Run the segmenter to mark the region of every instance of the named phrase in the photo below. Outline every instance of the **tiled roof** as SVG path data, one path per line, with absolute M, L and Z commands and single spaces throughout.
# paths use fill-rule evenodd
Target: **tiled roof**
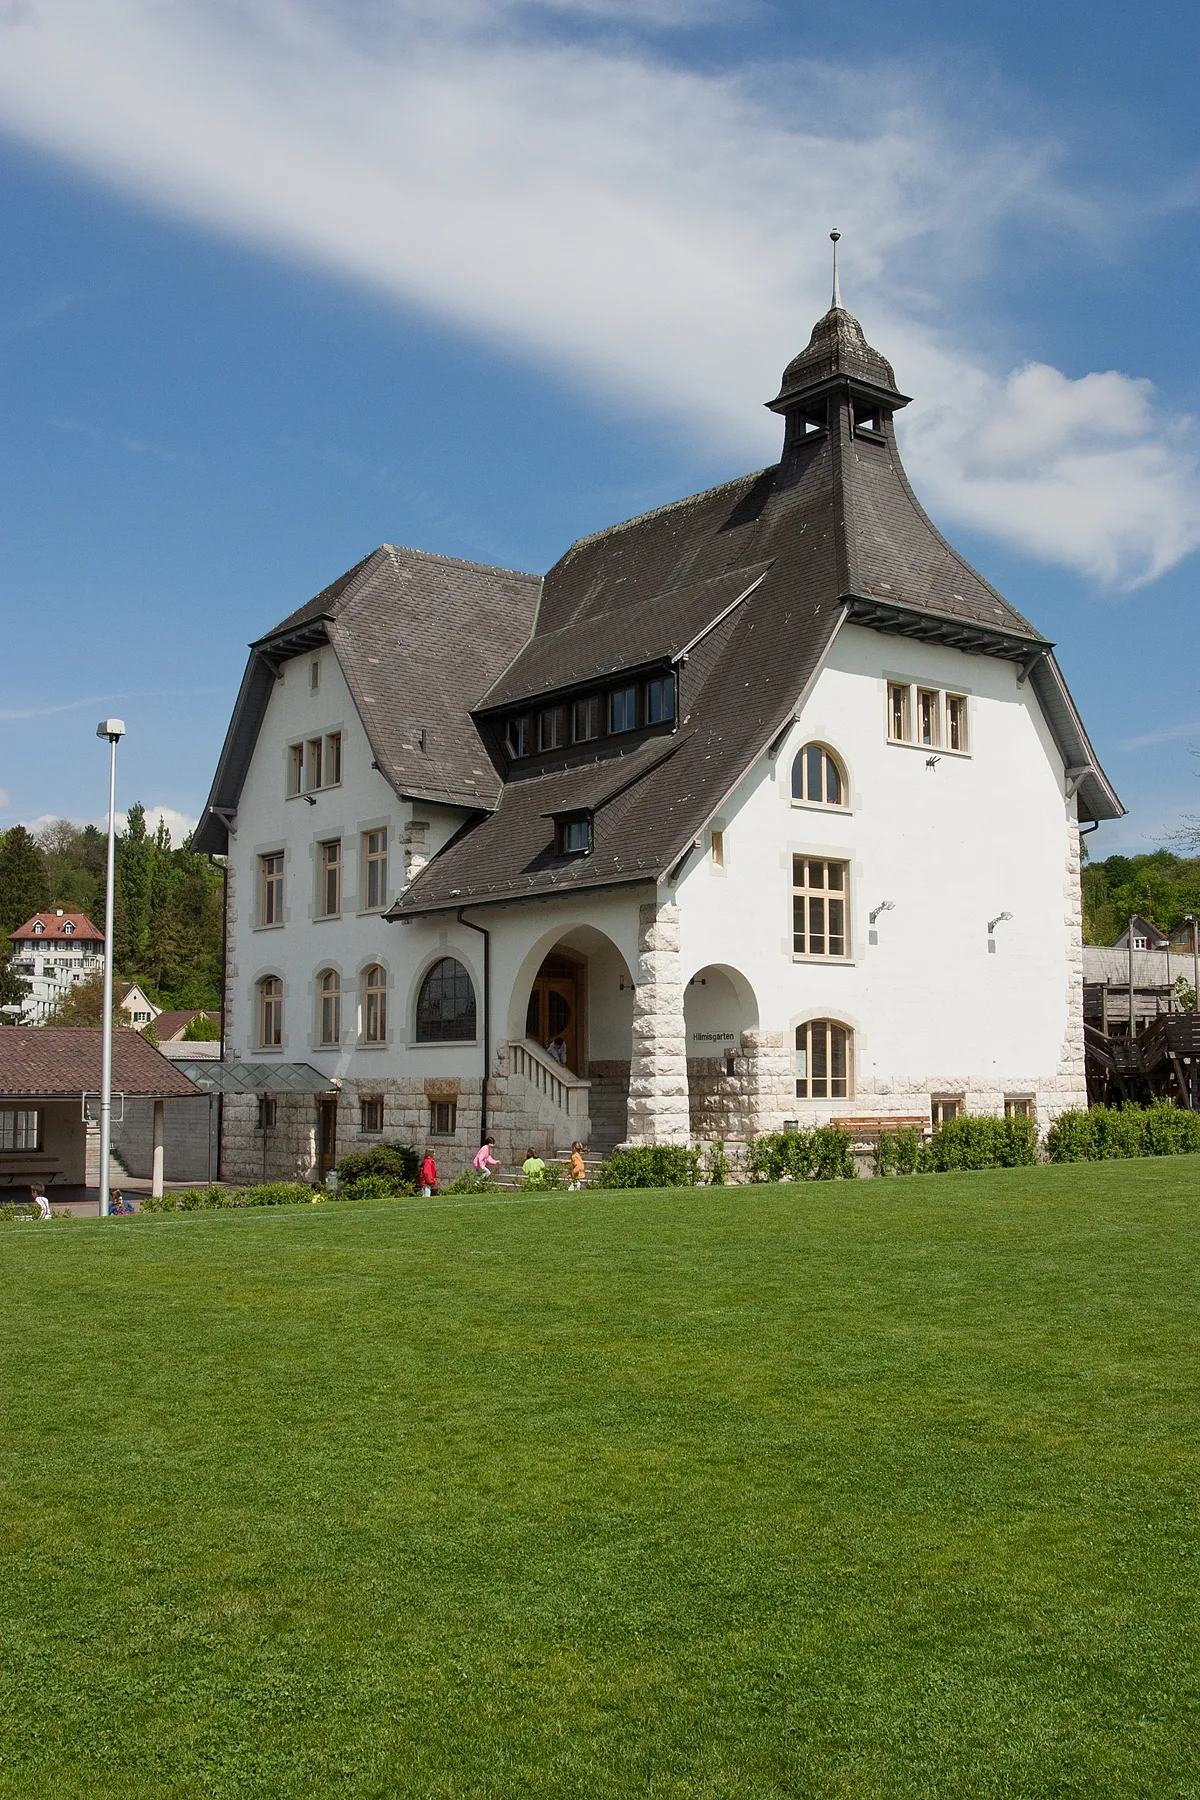
M 14 939 L 30 939 L 43 942 L 58 938 L 68 939 L 72 941 L 95 941 L 103 944 L 104 936 L 84 914 L 52 911 L 37 913 L 16 930 L 8 935 Z M 34 927 L 39 922 L 45 927 L 42 932 L 35 931 Z M 69 931 L 64 929 L 68 924 L 72 927 Z
M 181 1039 L 184 1031 L 191 1021 L 204 1014 L 220 1023 L 220 1013 L 209 1009 L 175 1009 L 161 1012 L 152 1021 L 154 1032 L 160 1043 Z
M 44 1026 L 0 1027 L 0 1100 L 74 1098 L 86 1093 L 100 1092 L 103 1032 L 98 1028 L 75 1028 Z M 113 1034 L 112 1091 L 136 1098 L 194 1097 L 199 1090 L 178 1067 L 168 1061 L 136 1031 L 118 1028 Z
M 536 576 L 385 544 L 254 644 L 205 811 L 191 845 L 203 853 L 223 853 L 227 847 L 225 816 L 235 811 L 275 678 L 276 658 L 290 654 L 288 637 L 315 631 L 332 646 L 364 724 L 377 765 L 398 794 L 463 806 L 491 808 L 499 798 L 500 778 L 471 721 L 470 712 L 528 639 L 533 625 L 541 580 Z

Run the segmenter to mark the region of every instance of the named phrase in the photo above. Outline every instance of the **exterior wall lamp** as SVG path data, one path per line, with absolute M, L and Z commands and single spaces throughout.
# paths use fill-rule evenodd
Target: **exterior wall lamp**
M 989 954 L 996 954 L 994 931 L 997 924 L 1011 920 L 1013 916 L 1011 912 L 1003 911 L 987 923 L 987 949 Z
M 873 945 L 878 943 L 878 933 L 875 928 L 876 922 L 880 915 L 894 909 L 895 904 L 889 900 L 881 903 L 869 913 L 869 924 L 871 928 L 868 935 L 868 942 Z

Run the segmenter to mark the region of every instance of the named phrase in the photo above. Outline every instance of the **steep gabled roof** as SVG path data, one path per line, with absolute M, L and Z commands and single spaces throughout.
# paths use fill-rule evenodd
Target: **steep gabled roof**
M 901 465 L 890 413 L 905 402 L 886 361 L 867 345 L 857 322 L 838 307 L 817 324 L 808 350 L 790 365 L 773 408 L 789 416 L 788 444 L 780 464 L 577 541 L 545 579 L 534 639 L 486 697 L 487 708 L 562 689 L 672 651 L 672 632 L 664 626 L 675 596 L 738 595 L 749 573 L 762 576 L 682 669 L 679 724 L 669 762 L 644 745 L 606 745 L 606 766 L 629 765 L 619 803 L 596 813 L 591 855 L 573 859 L 555 856 L 547 814 L 587 805 L 592 766 L 571 761 L 530 773 L 514 765 L 495 813 L 470 825 L 423 870 L 392 911 L 396 917 L 527 894 L 666 877 L 796 710 L 843 621 L 1010 660 L 1035 687 L 1086 818 L 1113 817 L 1122 810 L 1093 753 L 1047 640 L 948 544 L 920 507 Z M 820 403 L 823 428 L 794 432 L 789 417 L 801 408 L 811 417 Z M 877 425 L 857 427 L 854 402 L 878 406 Z
M 398 794 L 486 810 L 499 798 L 500 779 L 470 719 L 470 711 L 528 638 L 535 615 L 540 581 L 534 576 L 384 544 L 253 645 L 210 795 L 191 847 L 205 853 L 223 853 L 277 672 L 283 661 L 326 642 L 333 649 L 363 723 L 378 768 Z
M 8 935 L 15 940 L 28 940 L 42 943 L 60 940 L 75 942 L 104 942 L 104 936 L 84 914 L 49 911 L 36 914 Z M 34 929 L 40 924 L 42 930 Z

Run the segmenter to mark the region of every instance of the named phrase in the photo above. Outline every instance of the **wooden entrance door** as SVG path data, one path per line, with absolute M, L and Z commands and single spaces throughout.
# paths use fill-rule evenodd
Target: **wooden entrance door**
M 336 1135 L 337 1109 L 337 1098 L 333 1095 L 323 1095 L 318 1098 L 318 1167 L 319 1179 L 323 1182 L 329 1171 L 335 1167 L 337 1160 Z
M 547 1049 L 554 1039 L 561 1037 L 566 1047 L 566 1068 L 577 1074 L 579 1066 L 579 971 L 576 965 L 561 957 L 549 957 L 543 962 L 532 988 L 527 1009 L 526 1034 Z

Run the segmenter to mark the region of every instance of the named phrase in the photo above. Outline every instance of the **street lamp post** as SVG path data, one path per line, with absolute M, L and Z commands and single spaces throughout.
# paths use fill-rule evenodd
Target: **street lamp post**
M 125 733 L 124 721 L 107 718 L 97 726 L 96 736 L 108 740 L 110 747 L 110 766 L 106 874 L 105 925 L 105 959 L 103 975 L 101 1095 L 100 1107 L 99 1211 L 102 1218 L 109 1214 L 113 1027 L 112 1022 L 114 910 L 115 826 L 115 779 L 117 743 Z

